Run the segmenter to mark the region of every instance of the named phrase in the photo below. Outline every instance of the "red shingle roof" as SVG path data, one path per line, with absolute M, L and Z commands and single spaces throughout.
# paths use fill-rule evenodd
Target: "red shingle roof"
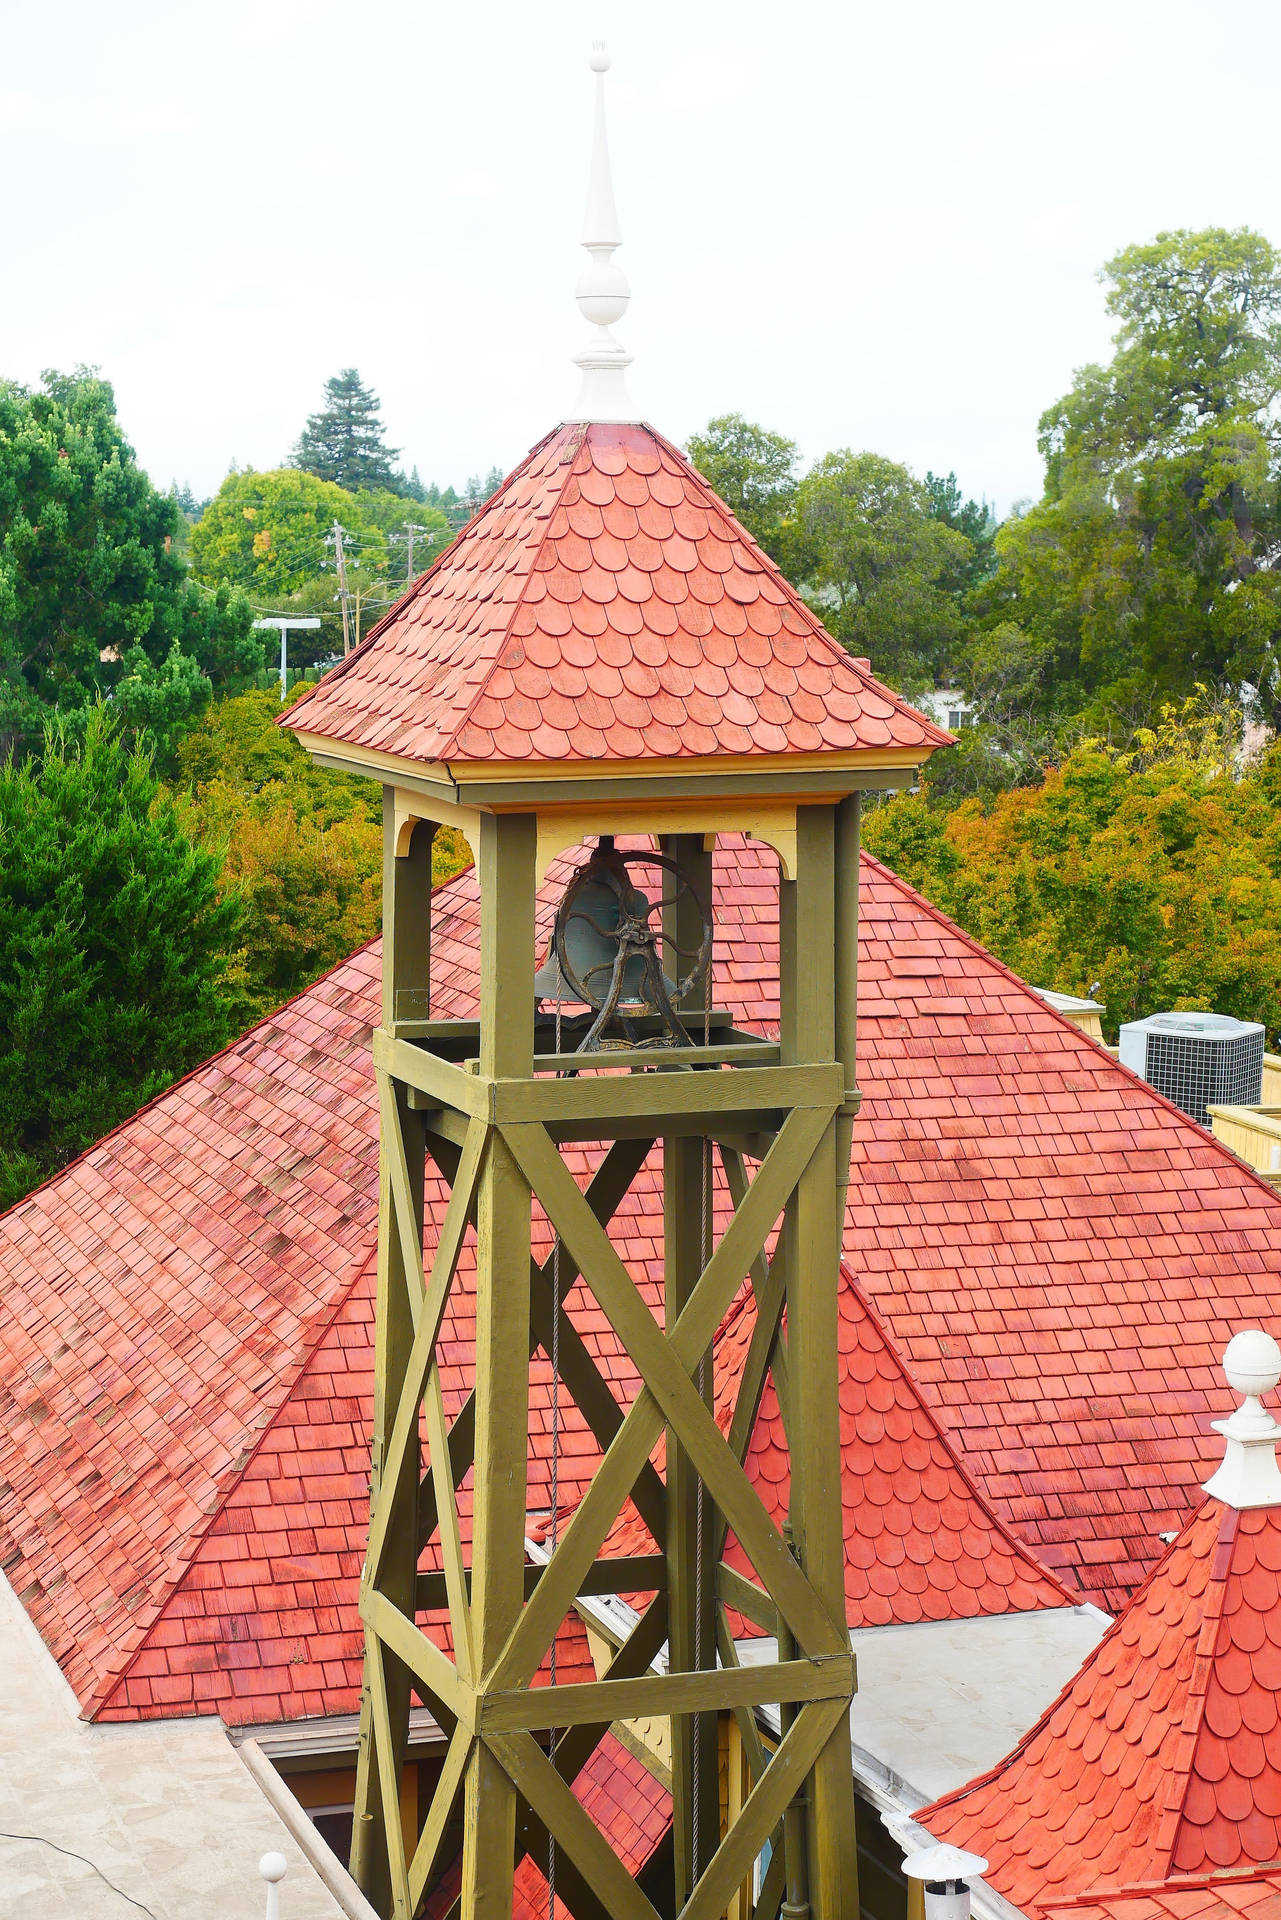
M 1179 1877 L 1166 1882 L 1095 1891 L 1076 1900 L 1057 1903 L 1043 1910 L 1047 1920 L 1281 1920 L 1281 1872 L 1225 1876 Z
M 839 1300 L 840 1410 L 843 1474 L 846 1616 L 852 1628 L 974 1617 L 1073 1604 L 1075 1597 L 989 1508 L 892 1348 L 883 1328 L 845 1267 Z M 770 1516 L 780 1528 L 788 1513 L 790 1463 L 773 1379 L 767 1381 L 744 1465 Z M 744 1293 L 731 1310 L 717 1340 L 714 1409 L 719 1426 L 729 1432 L 755 1323 L 754 1302 Z M 631 1506 L 606 1542 L 608 1553 L 621 1556 L 654 1552 L 655 1543 Z M 731 1534 L 725 1552 L 730 1565 L 754 1579 L 750 1562 Z M 737 1621 L 734 1630 L 751 1636 L 757 1629 Z M 661 1470 L 664 1451 L 661 1442 L 654 1455 Z
M 354 1547 L 368 1480 L 361 1374 L 368 1365 L 369 1255 L 376 1229 L 376 1124 L 367 1043 L 379 1003 L 377 946 L 364 950 L 160 1099 L 0 1220 L 0 1552 L 5 1570 L 88 1711 L 216 1710 L 240 1721 L 336 1709 L 354 1680 Z M 1139 1578 L 1213 1462 L 1204 1427 L 1222 1395 L 1218 1356 L 1232 1331 L 1271 1320 L 1281 1272 L 1281 1198 L 1123 1070 L 873 860 L 864 862 L 859 1079 L 864 1090 L 847 1245 L 852 1270 L 989 1507 L 1045 1557 L 1107 1599 Z M 773 855 L 730 838 L 716 855 L 719 998 L 743 1018 L 777 1018 Z M 475 878 L 463 875 L 438 894 L 433 963 L 435 1006 L 461 1016 L 475 1007 Z M 619 1212 L 618 1242 L 646 1289 L 657 1288 L 662 1238 L 651 1187 L 641 1183 Z M 570 1306 L 624 1400 L 635 1379 L 580 1290 Z M 572 1501 L 593 1450 L 567 1408 L 562 1487 Z M 530 1506 L 546 1504 L 546 1445 L 538 1440 Z M 534 1422 L 546 1434 L 546 1370 L 534 1370 Z M 558 863 L 543 894 L 542 933 L 568 868 Z M 466 1287 L 459 1289 L 457 1363 L 469 1333 Z
M 1105 1886 L 1276 1863 L 1281 1851 L 1281 1508 L 1239 1511 L 1210 1498 L 1194 1515 L 1168 1555 L 1019 1748 L 989 1774 L 922 1810 L 917 1818 L 941 1839 L 982 1848 L 990 1863 L 986 1879 L 1024 1910 Z
M 560 762 L 726 755 L 767 755 L 903 748 L 927 754 L 951 738 L 908 706 L 828 636 L 798 595 L 677 449 L 646 426 L 563 425 L 538 445 L 440 559 L 359 648 L 292 708 L 282 723 L 306 733 L 424 763 Z

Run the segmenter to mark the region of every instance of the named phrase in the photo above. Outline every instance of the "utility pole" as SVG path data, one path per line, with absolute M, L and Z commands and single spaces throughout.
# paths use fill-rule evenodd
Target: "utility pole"
M 407 548 L 407 566 L 406 583 L 407 587 L 412 585 L 415 577 L 413 559 L 415 534 L 431 535 L 432 529 L 416 523 L 404 522 L 403 526 L 405 543 Z M 399 544 L 399 537 L 395 536 L 396 543 Z
M 343 651 L 345 656 L 351 652 L 351 632 L 349 602 L 345 558 L 342 544 L 345 531 L 336 517 L 330 532 L 324 544 L 334 547 L 343 625 Z
M 320 628 L 322 623 L 319 617 L 298 617 L 271 616 L 257 619 L 252 623 L 255 629 L 275 629 L 279 630 L 280 648 L 279 675 L 280 683 L 280 698 L 282 705 L 287 696 L 287 635 L 290 630 L 300 629 L 313 630 Z

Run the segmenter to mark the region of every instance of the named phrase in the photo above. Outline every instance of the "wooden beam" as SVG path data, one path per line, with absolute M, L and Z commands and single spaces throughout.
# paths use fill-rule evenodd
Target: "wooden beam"
M 360 1605 L 361 1619 L 382 1643 L 395 1653 L 404 1666 L 420 1678 L 430 1694 L 440 1699 L 454 1718 L 474 1731 L 474 1695 L 463 1684 L 455 1666 L 439 1648 L 383 1594 L 375 1591 L 363 1595 Z
M 742 1216 L 736 1217 L 685 1308 L 671 1341 L 663 1336 L 622 1263 L 542 1128 L 513 1127 L 505 1132 L 554 1227 L 570 1247 L 616 1334 L 636 1363 L 645 1384 L 571 1522 L 552 1562 L 557 1577 L 546 1580 L 530 1603 L 493 1680 L 499 1686 L 527 1685 L 610 1523 L 608 1502 L 615 1498 L 614 1515 L 622 1506 L 619 1489 L 649 1452 L 664 1419 L 677 1428 L 698 1472 L 738 1537 L 753 1566 L 808 1654 L 836 1651 L 849 1640 L 809 1587 L 692 1383 L 689 1372 L 728 1305 L 742 1272 L 809 1156 L 814 1134 L 823 1130 L 825 1117 L 804 1110 L 792 1115 L 758 1175 L 744 1207 L 754 1202 L 760 1225 L 755 1246 L 742 1242 L 741 1264 L 721 1267 L 730 1280 L 719 1299 L 709 1284 Z
M 527 1731 L 491 1735 L 485 1744 L 560 1846 L 564 1846 L 586 1881 L 615 1920 L 659 1920 L 659 1916 L 551 1762 Z M 503 1920 L 510 1920 L 510 1909 Z
M 471 1610 L 473 1656 L 477 1673 L 485 1681 L 522 1614 L 527 1492 L 531 1258 L 531 1198 L 527 1182 L 505 1138 L 493 1135 L 485 1159 L 478 1190 L 475 1346 L 475 1472 L 473 1506 Z M 532 1070 L 536 820 L 532 813 L 482 817 L 479 853 L 481 907 L 480 1050 L 483 1074 L 528 1076 Z M 489 1749 L 477 1742 L 467 1769 L 462 1896 L 465 1920 L 511 1920 L 516 1792 Z
M 410 1900 L 400 1809 L 400 1782 L 404 1756 L 391 1722 L 382 1648 L 375 1644 L 369 1649 L 367 1671 L 370 1684 L 373 1734 L 380 1790 L 382 1825 L 388 1856 L 392 1916 L 396 1920 L 413 1920 L 413 1909 Z
M 848 1705 L 851 1688 L 852 1655 L 846 1653 L 769 1665 L 662 1674 L 647 1673 L 631 1680 L 603 1680 L 545 1688 L 527 1688 L 504 1692 L 486 1692 L 477 1698 L 476 1713 L 482 1738 L 494 1733 L 539 1729 L 549 1724 L 560 1727 L 670 1714 L 714 1713 L 766 1701 L 808 1702 L 838 1699 Z
M 428 1813 L 408 1870 L 408 1883 L 411 1913 L 416 1914 L 427 1886 L 434 1876 L 441 1847 L 463 1787 L 465 1772 L 474 1737 L 459 1724 L 451 1736 Z
M 819 1752 L 838 1722 L 847 1722 L 848 1698 L 813 1702 L 802 1708 L 760 1779 L 754 1785 L 733 1828 L 719 1846 L 681 1915 L 681 1920 L 718 1920 L 737 1887 L 742 1883 L 787 1806 L 801 1790 Z M 816 1920 L 849 1920 L 850 1909 L 815 1906 Z
M 716 1598 L 722 1605 L 730 1607 L 763 1629 L 766 1634 L 773 1636 L 777 1630 L 777 1611 L 764 1591 L 724 1562 L 720 1562 L 715 1569 L 715 1586 Z
M 834 1110 L 843 1095 L 843 1076 L 836 1063 L 746 1067 L 710 1072 L 662 1072 L 656 1060 L 652 1068 L 622 1076 L 532 1079 L 495 1079 L 492 1085 L 492 1119 L 502 1127 L 527 1123 L 600 1122 L 612 1137 L 616 1119 L 653 1120 L 655 1133 L 667 1134 L 669 1117 L 721 1115 L 728 1104 L 745 1113 L 814 1107 Z
M 638 1555 L 594 1561 L 576 1597 L 627 1594 L 656 1593 L 664 1590 L 666 1582 L 666 1559 L 661 1555 Z M 417 1583 L 417 1607 L 419 1611 L 430 1611 L 448 1605 L 448 1596 L 444 1573 L 420 1574 Z M 524 1569 L 525 1599 L 531 1598 L 546 1568 L 527 1565 Z M 470 1591 L 470 1572 L 466 1576 Z
M 472 1118 L 492 1119 L 489 1082 L 444 1060 L 425 1047 L 401 1039 L 381 1030 L 375 1030 L 372 1036 L 372 1052 L 375 1069 L 388 1074 L 427 1097 L 433 1106 L 452 1108 Z

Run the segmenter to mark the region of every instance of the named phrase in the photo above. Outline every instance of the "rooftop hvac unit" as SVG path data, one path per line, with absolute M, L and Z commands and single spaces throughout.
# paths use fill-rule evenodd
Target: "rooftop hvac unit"
M 1261 1099 L 1264 1045 L 1264 1026 L 1221 1015 L 1196 1012 L 1171 1012 L 1120 1025 L 1119 1060 L 1204 1127 L 1209 1127 L 1208 1105 L 1256 1105 Z

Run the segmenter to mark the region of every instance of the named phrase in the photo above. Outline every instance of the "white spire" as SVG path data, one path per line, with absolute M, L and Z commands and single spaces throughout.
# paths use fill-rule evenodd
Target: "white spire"
M 626 391 L 625 370 L 632 360 L 610 330 L 626 309 L 631 294 L 626 275 L 611 257 L 622 242 L 613 191 L 605 123 L 604 76 L 612 63 L 603 43 L 596 42 L 588 64 L 596 76 L 595 118 L 591 169 L 582 238 L 589 260 L 576 285 L 576 299 L 582 317 L 601 331 L 574 358 L 583 375 L 572 419 L 583 421 L 635 421 L 638 417 Z
M 1211 1423 L 1226 1439 L 1225 1459 L 1203 1489 L 1232 1508 L 1243 1509 L 1281 1505 L 1281 1471 L 1276 1460 L 1276 1444 L 1281 1438 L 1281 1429 L 1258 1396 L 1273 1389 L 1281 1378 L 1281 1346 L 1263 1331 L 1253 1328 L 1234 1335 L 1223 1355 L 1223 1367 L 1229 1386 L 1242 1397 L 1242 1404 L 1228 1419 Z

